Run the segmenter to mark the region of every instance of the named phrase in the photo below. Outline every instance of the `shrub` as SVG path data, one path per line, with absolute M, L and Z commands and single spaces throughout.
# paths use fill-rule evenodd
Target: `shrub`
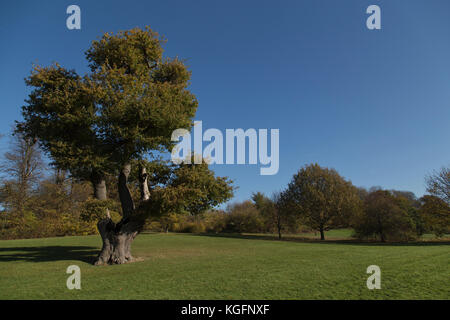
M 225 217 L 225 226 L 222 232 L 235 233 L 255 233 L 262 232 L 264 228 L 264 224 L 263 220 L 256 207 L 252 202 L 248 201 L 244 201 L 244 202 L 231 205 L 227 208 L 228 213 Z

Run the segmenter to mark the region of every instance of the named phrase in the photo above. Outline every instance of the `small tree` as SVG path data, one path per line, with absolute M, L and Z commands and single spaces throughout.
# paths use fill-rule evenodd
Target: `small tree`
M 282 233 L 286 231 L 294 231 L 297 225 L 297 221 L 293 209 L 290 205 L 289 201 L 287 201 L 285 194 L 280 192 L 274 192 L 270 198 L 259 192 L 252 194 L 252 199 L 256 207 L 265 221 L 267 221 L 270 231 L 276 230 L 279 239 L 282 239 Z
M 275 209 L 274 204 L 271 199 L 267 197 L 261 192 L 253 193 L 251 198 L 263 221 L 264 227 L 264 232 L 272 232 L 275 230 L 274 209 Z
M 316 164 L 312 164 L 302 168 L 292 179 L 283 195 L 284 202 L 290 205 L 297 214 L 302 222 L 314 230 L 318 230 L 321 235 L 321 240 L 325 240 L 324 231 L 348 225 L 349 219 L 352 214 L 359 206 L 360 202 L 356 188 L 351 183 L 343 178 L 333 169 L 323 168 Z
M 168 213 L 159 219 L 159 221 L 164 232 L 168 233 L 171 228 L 172 230 L 174 226 L 179 222 L 179 218 L 177 214 L 172 213 Z

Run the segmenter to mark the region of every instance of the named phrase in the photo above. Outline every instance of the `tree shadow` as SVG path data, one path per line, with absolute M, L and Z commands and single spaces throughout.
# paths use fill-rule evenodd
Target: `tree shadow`
M 302 243 L 311 243 L 327 245 L 328 244 L 360 245 L 367 246 L 431 246 L 450 245 L 450 241 L 444 240 L 413 241 L 407 242 L 384 242 L 367 240 L 367 241 L 355 239 L 335 239 L 323 240 L 304 237 L 290 236 L 282 236 L 281 240 L 276 236 L 268 235 L 251 235 L 247 234 L 225 233 L 202 233 L 200 234 L 191 234 L 189 235 L 223 238 L 232 238 L 252 240 L 279 241 L 295 242 Z
M 24 261 L 27 262 L 46 262 L 66 260 L 77 260 L 88 263 L 92 263 L 99 252 L 99 248 L 88 246 L 41 246 L 37 247 L 18 247 L 0 248 L 0 262 Z

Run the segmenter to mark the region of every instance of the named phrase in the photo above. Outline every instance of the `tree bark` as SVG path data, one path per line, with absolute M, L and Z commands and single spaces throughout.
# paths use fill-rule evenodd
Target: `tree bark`
M 320 230 L 321 240 L 325 240 L 324 232 L 324 228 L 322 227 L 320 227 Z
M 119 175 L 118 184 L 119 195 L 122 206 L 123 215 L 121 221 L 116 224 L 108 217 L 99 221 L 97 226 L 103 241 L 103 245 L 100 253 L 94 263 L 96 265 L 121 264 L 131 262 L 135 260 L 131 254 L 131 245 L 133 241 L 142 229 L 145 220 L 140 218 L 136 211 L 135 206 L 128 187 L 127 182 L 131 169 L 130 164 L 125 164 L 122 169 Z M 146 175 L 142 180 L 141 185 L 141 197 L 144 201 L 149 199 L 149 194 Z M 146 195 L 143 198 L 142 194 Z
M 131 254 L 131 244 L 139 232 L 139 228 L 135 223 L 131 222 L 122 225 L 123 220 L 116 225 L 109 217 L 98 222 L 98 227 L 103 243 L 102 249 L 94 264 L 96 265 L 121 264 L 134 261 L 134 259 Z
M 131 165 L 128 163 L 123 166 L 123 167 L 119 175 L 118 184 L 119 197 L 121 202 L 123 214 L 123 219 L 126 219 L 130 217 L 135 208 L 134 203 L 132 199 L 131 194 L 127 185 L 129 175 L 131 171 Z
M 141 201 L 145 201 L 149 199 L 150 198 L 150 194 L 148 186 L 148 175 L 146 171 L 146 168 L 142 166 L 140 166 L 139 171 L 139 179 L 141 194 Z

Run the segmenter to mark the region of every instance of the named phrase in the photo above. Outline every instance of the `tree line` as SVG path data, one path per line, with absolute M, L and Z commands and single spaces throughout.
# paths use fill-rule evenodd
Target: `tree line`
M 434 233 L 438 238 L 450 232 L 450 168 L 444 168 L 426 177 L 427 194 L 419 199 L 410 191 L 384 190 L 379 187 L 366 188 L 356 187 L 339 175 L 336 170 L 322 167 L 317 164 L 312 164 L 303 167 L 296 173 L 283 191 L 273 193 L 270 197 L 256 191 L 249 200 L 229 204 L 225 210 L 214 209 L 212 204 L 185 207 L 185 211 L 168 210 L 164 214 L 151 216 L 144 224 L 143 229 L 160 232 L 219 233 L 276 233 L 281 240 L 282 235 L 314 231 L 324 240 L 326 231 L 341 228 L 353 228 L 355 237 L 362 239 L 373 239 L 381 241 L 406 241 L 415 239 L 426 233 Z M 0 187 L 1 223 L 0 238 L 5 239 L 97 234 L 97 221 L 105 217 L 105 206 L 111 219 L 116 223 L 120 222 L 122 213 L 119 190 L 115 187 L 115 177 L 107 175 L 105 180 L 106 202 L 97 199 L 92 182 L 81 180 L 58 168 L 46 166 L 38 143 L 19 134 L 12 136 L 11 144 L 0 165 L 2 176 Z M 129 189 L 134 198 L 140 198 L 140 190 L 137 173 L 133 173 Z
M 276 233 L 281 240 L 283 234 L 291 234 L 307 232 L 317 232 L 322 240 L 325 240 L 325 231 L 342 228 L 350 228 L 354 230 L 354 236 L 359 239 L 383 241 L 407 241 L 414 240 L 426 233 L 434 233 L 438 238 L 450 233 L 450 204 L 449 200 L 450 172 L 449 168 L 444 168 L 426 177 L 427 189 L 428 194 L 418 199 L 411 191 L 385 190 L 379 187 L 366 188 L 356 187 L 339 175 L 336 170 L 322 167 L 317 164 L 303 166 L 292 178 L 285 190 L 274 193 L 269 197 L 260 192 L 253 193 L 251 200 L 231 204 L 224 210 L 211 210 L 199 216 L 185 216 L 171 215 L 162 220 L 153 220 L 148 224 L 148 228 L 155 231 L 234 233 Z

